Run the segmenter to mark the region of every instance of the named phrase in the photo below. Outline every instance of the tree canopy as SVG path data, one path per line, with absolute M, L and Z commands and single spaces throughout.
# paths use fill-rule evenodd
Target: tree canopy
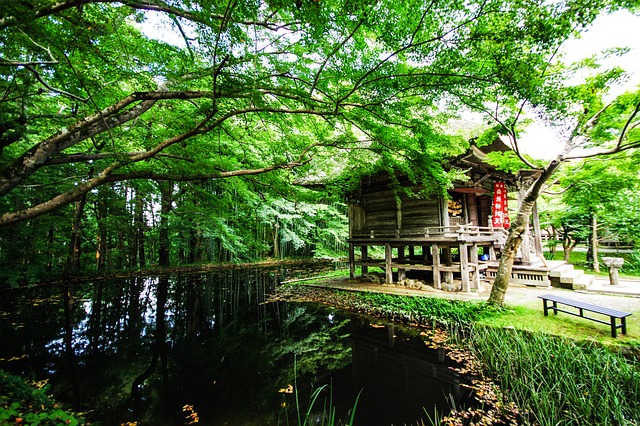
M 609 5 L 579 0 L 543 3 L 528 1 L 378 1 L 340 0 L 318 1 L 191 1 L 31 0 L 27 2 L 4 2 L 0 7 L 0 145 L 2 156 L 0 164 L 1 227 L 51 212 L 106 183 L 137 179 L 187 181 L 274 173 L 288 182 L 315 169 L 332 166 L 331 159 L 344 152 L 342 168 L 380 160 L 388 167 L 419 163 L 417 169 L 444 185 L 447 178 L 437 174 L 439 161 L 464 146 L 460 138 L 445 135 L 445 120 L 464 105 L 475 109 L 494 101 L 502 108 L 512 108 L 520 98 L 539 105 L 551 102 L 555 81 L 544 74 L 550 59 L 562 41 Z M 152 33 L 150 20 L 155 17 L 168 23 Z

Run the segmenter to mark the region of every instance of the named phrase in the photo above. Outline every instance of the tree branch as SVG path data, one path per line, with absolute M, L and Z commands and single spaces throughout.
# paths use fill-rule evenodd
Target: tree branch
M 85 103 L 88 101 L 88 98 L 83 98 L 81 97 L 61 89 L 58 89 L 51 86 L 43 80 L 39 72 L 29 65 L 23 65 L 23 67 L 32 73 L 40 83 L 48 89 L 54 92 L 65 96 L 78 101 Z

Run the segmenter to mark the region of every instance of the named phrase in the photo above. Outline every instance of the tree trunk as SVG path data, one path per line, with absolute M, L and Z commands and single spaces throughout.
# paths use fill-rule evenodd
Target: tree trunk
M 502 305 L 507 291 L 511 275 L 513 265 L 519 248 L 526 233 L 529 223 L 529 219 L 534 203 L 522 200 L 516 219 L 512 222 L 506 242 L 501 252 L 501 256 L 496 276 L 488 302 L 490 303 Z
M 79 273 L 81 265 L 80 263 L 81 253 L 81 233 L 80 228 L 86 202 L 86 193 L 75 203 L 75 212 L 70 244 L 70 250 L 67 265 L 67 273 Z
M 592 244 L 593 266 L 594 272 L 598 273 L 600 272 L 598 256 L 598 233 L 597 214 L 593 212 L 592 219 Z
M 136 215 L 136 230 L 135 228 L 136 236 L 137 262 L 140 268 L 144 268 L 146 265 L 145 242 L 145 234 L 146 224 L 144 220 L 144 201 L 140 190 L 138 189 L 136 192 L 136 199 L 135 203 Z
M 551 258 L 553 259 L 555 257 L 557 250 L 557 246 L 556 242 L 558 241 L 558 232 L 555 226 L 551 226 L 551 239 L 553 242 L 550 247 Z
M 511 226 L 504 249 L 503 248 L 497 273 L 488 302 L 492 304 L 502 305 L 508 288 L 512 270 L 516 255 L 526 231 L 529 223 L 529 219 L 536 201 L 544 185 L 560 166 L 563 157 L 570 147 L 568 143 L 562 153 L 548 164 L 542 171 L 540 175 L 525 192 L 516 217 Z

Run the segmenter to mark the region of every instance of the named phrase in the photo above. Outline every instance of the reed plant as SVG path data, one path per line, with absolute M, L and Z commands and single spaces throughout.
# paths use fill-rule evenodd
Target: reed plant
M 333 400 L 333 389 L 332 384 L 326 385 L 326 384 L 312 390 L 305 408 L 301 402 L 298 381 L 297 357 L 294 357 L 294 384 L 286 388 L 279 391 L 282 395 L 283 399 L 284 419 L 286 425 L 291 426 L 289 416 L 287 412 L 288 405 L 286 395 L 292 394 L 295 404 L 296 426 L 352 426 L 355 421 L 356 410 L 362 391 L 359 392 L 352 407 L 347 414 L 347 418 L 343 421 L 337 417 L 336 407 Z M 281 424 L 280 418 L 277 425 Z
M 482 364 L 486 374 L 496 380 L 507 398 L 516 403 L 521 409 L 524 422 L 543 426 L 568 425 L 640 425 L 640 369 L 637 361 L 629 360 L 592 342 L 578 341 L 550 335 L 475 325 L 466 339 L 469 348 Z

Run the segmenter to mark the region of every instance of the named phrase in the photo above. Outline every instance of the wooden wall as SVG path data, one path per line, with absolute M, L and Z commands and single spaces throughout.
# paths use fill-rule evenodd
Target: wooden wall
M 410 198 L 403 194 L 398 201 L 392 190 L 386 189 L 361 194 L 358 201 L 350 204 L 349 216 L 350 222 L 350 236 L 374 233 L 387 234 L 393 234 L 398 230 L 409 232 L 414 230 L 418 233 L 422 232 L 426 227 L 446 226 L 457 223 L 462 224 L 470 223 L 476 226 L 489 226 L 488 217 L 491 212 L 491 197 L 486 195 L 478 196 L 471 194 L 457 194 L 457 198 L 464 200 L 464 211 L 461 218 L 454 218 L 444 217 L 446 209 L 445 201 L 437 198 L 425 199 Z
M 427 227 L 436 227 L 442 225 L 440 210 L 440 204 L 437 198 L 431 199 L 420 199 L 410 198 L 404 195 L 398 201 L 392 189 L 362 194 L 358 204 L 350 204 L 350 228 L 351 234 L 366 233 L 373 231 L 378 233 L 391 234 L 400 229 L 407 231 L 415 230 L 420 231 Z

